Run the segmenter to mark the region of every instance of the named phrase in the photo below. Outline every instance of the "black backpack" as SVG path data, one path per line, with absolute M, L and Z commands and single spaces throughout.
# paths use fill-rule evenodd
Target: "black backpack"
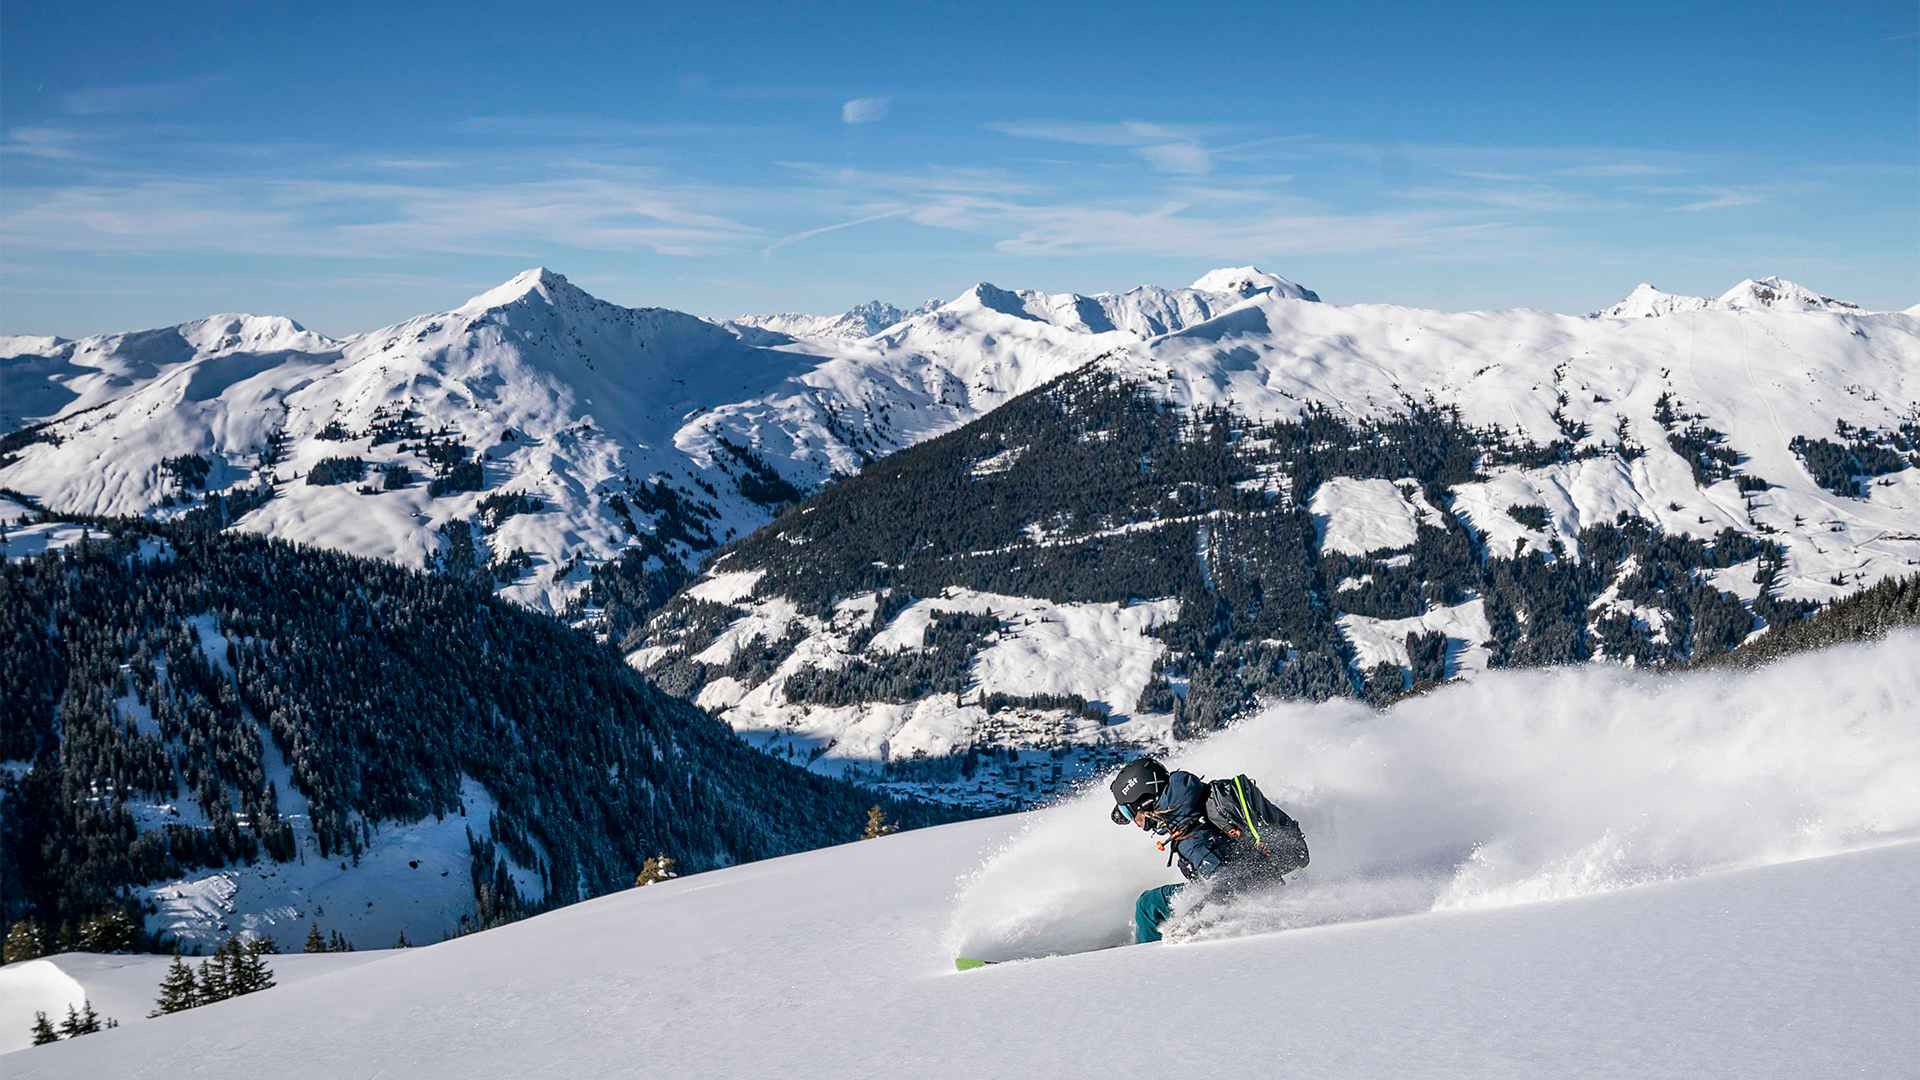
M 1257 860 L 1273 874 L 1289 873 L 1309 865 L 1309 853 L 1301 828 L 1293 818 L 1265 798 L 1250 778 L 1240 775 L 1209 782 L 1203 812 L 1208 821 L 1228 836 L 1235 846 L 1237 858 Z

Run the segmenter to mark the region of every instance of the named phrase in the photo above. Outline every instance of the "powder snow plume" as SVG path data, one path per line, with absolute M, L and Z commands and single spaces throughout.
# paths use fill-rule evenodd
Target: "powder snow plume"
M 1165 930 L 1173 942 L 1445 909 L 1496 907 L 1583 895 L 1722 870 L 1805 858 L 1920 836 L 1920 633 L 1902 632 L 1877 643 L 1841 647 L 1747 671 L 1659 674 L 1601 665 L 1528 672 L 1498 672 L 1375 712 L 1352 701 L 1277 705 L 1168 759 L 1210 778 L 1244 772 L 1303 823 L 1313 863 L 1283 887 L 1214 903 L 1190 889 Z M 1129 942 L 1133 899 L 1141 889 L 1179 879 L 1139 831 L 1111 824 L 1104 778 L 1083 794 L 1032 815 L 1029 827 L 963 882 L 947 938 L 955 954 L 998 959 L 1085 951 Z

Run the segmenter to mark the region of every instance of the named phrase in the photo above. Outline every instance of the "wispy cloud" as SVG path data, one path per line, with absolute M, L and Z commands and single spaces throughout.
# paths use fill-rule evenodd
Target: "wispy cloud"
M 398 257 L 428 252 L 517 254 L 556 246 L 694 256 L 736 250 L 765 236 L 764 231 L 702 205 L 712 195 L 634 175 L 581 175 L 515 183 L 443 185 L 300 179 L 146 177 L 16 194 L 0 221 L 0 238 L 14 251 L 88 251 L 120 254 L 201 253 Z
M 814 237 L 891 218 L 973 238 L 1002 252 L 1033 256 L 1121 254 L 1244 261 L 1287 256 L 1389 253 L 1420 259 L 1466 259 L 1525 250 L 1586 214 L 1659 210 L 1701 212 L 1784 198 L 1779 183 L 1654 187 L 1645 181 L 1674 173 L 1726 174 L 1708 158 L 1600 148 L 1379 145 L 1202 125 L 1030 121 L 992 125 L 1001 135 L 1056 144 L 1058 162 L 1012 157 L 993 169 L 899 162 L 879 169 L 791 159 L 713 166 L 631 144 L 750 130 L 723 125 L 484 115 L 468 119 L 447 140 L 397 153 L 330 154 L 317 146 L 236 144 L 217 154 L 181 154 L 169 169 L 105 136 L 118 121 L 81 121 L 11 129 L 0 142 L 0 152 L 20 156 L 6 200 L 0 208 L 0 242 L 15 260 L 38 253 L 223 254 L 411 259 L 427 254 L 541 255 L 572 249 L 690 257 L 772 255 Z M 868 124 L 884 114 L 884 97 L 847 101 L 844 119 Z
M 1003 237 L 993 244 L 1000 251 L 1029 255 L 1137 254 L 1212 259 L 1314 254 L 1318 255 L 1400 250 L 1443 252 L 1468 239 L 1480 244 L 1502 233 L 1518 240 L 1522 231 L 1501 222 L 1462 223 L 1439 214 L 1371 213 L 1272 213 L 1224 217 L 1188 214 L 1189 206 L 1175 202 L 1146 207 L 1028 204 L 952 199 L 914 212 L 913 220 L 924 225 Z
M 886 118 L 890 109 L 890 97 L 863 97 L 849 100 L 843 104 L 841 112 L 843 121 L 848 124 L 860 124 L 873 123 Z
M 1633 201 L 1596 193 L 1537 183 L 1510 183 L 1506 177 L 1478 177 L 1493 181 L 1485 186 L 1416 187 L 1399 192 L 1402 197 L 1423 202 L 1448 202 L 1479 205 L 1506 210 L 1545 214 L 1587 213 L 1632 209 L 1637 205 Z
M 989 124 L 988 128 L 1011 136 L 1080 145 L 1124 147 L 1129 149 L 1157 171 L 1183 175 L 1205 175 L 1213 170 L 1215 151 L 1208 149 L 1203 141 L 1209 133 L 1227 130 L 1219 128 L 1192 128 L 1131 120 L 1115 123 L 1098 123 L 1035 121 Z
M 190 79 L 86 88 L 65 93 L 60 98 L 63 111 L 75 115 L 87 115 L 164 112 L 190 104 L 219 80 L 213 76 L 203 76 Z
M 904 194 L 951 193 L 987 196 L 1010 196 L 1035 193 L 1043 189 L 1036 182 L 1015 177 L 1003 170 L 938 167 L 884 171 L 800 161 L 784 161 L 777 164 L 813 181 L 822 188 L 847 191 Z
M 1707 198 L 1682 205 L 1671 209 L 1683 212 L 1691 212 L 1759 204 L 1767 200 L 1759 194 L 1751 191 L 1721 190 Z
M 573 141 L 630 141 L 734 136 L 767 130 L 758 125 L 697 122 L 640 122 L 587 117 L 484 115 L 467 118 L 457 126 L 464 132 L 519 139 L 547 139 Z
M 24 126 L 8 130 L 0 143 L 0 153 L 18 155 L 50 160 L 73 160 L 83 156 L 80 148 L 85 139 L 80 133 L 64 128 L 49 126 Z
M 1664 165 L 1641 161 L 1618 161 L 1568 167 L 1557 170 L 1558 175 L 1570 177 L 1613 178 L 1669 175 L 1697 171 L 1697 167 L 1674 165 Z

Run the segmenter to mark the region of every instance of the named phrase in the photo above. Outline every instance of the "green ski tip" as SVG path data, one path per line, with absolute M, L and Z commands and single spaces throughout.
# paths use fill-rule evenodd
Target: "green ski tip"
M 960 971 L 964 971 L 986 966 L 992 962 L 962 957 L 955 960 L 956 969 Z

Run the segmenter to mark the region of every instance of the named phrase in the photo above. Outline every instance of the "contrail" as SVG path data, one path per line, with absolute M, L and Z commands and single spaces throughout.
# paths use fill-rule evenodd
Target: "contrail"
M 902 216 L 913 211 L 909 208 L 890 211 L 869 216 L 854 220 L 796 233 L 778 239 L 763 250 L 763 259 L 769 259 L 774 250 L 801 240 L 822 234 L 883 219 Z

